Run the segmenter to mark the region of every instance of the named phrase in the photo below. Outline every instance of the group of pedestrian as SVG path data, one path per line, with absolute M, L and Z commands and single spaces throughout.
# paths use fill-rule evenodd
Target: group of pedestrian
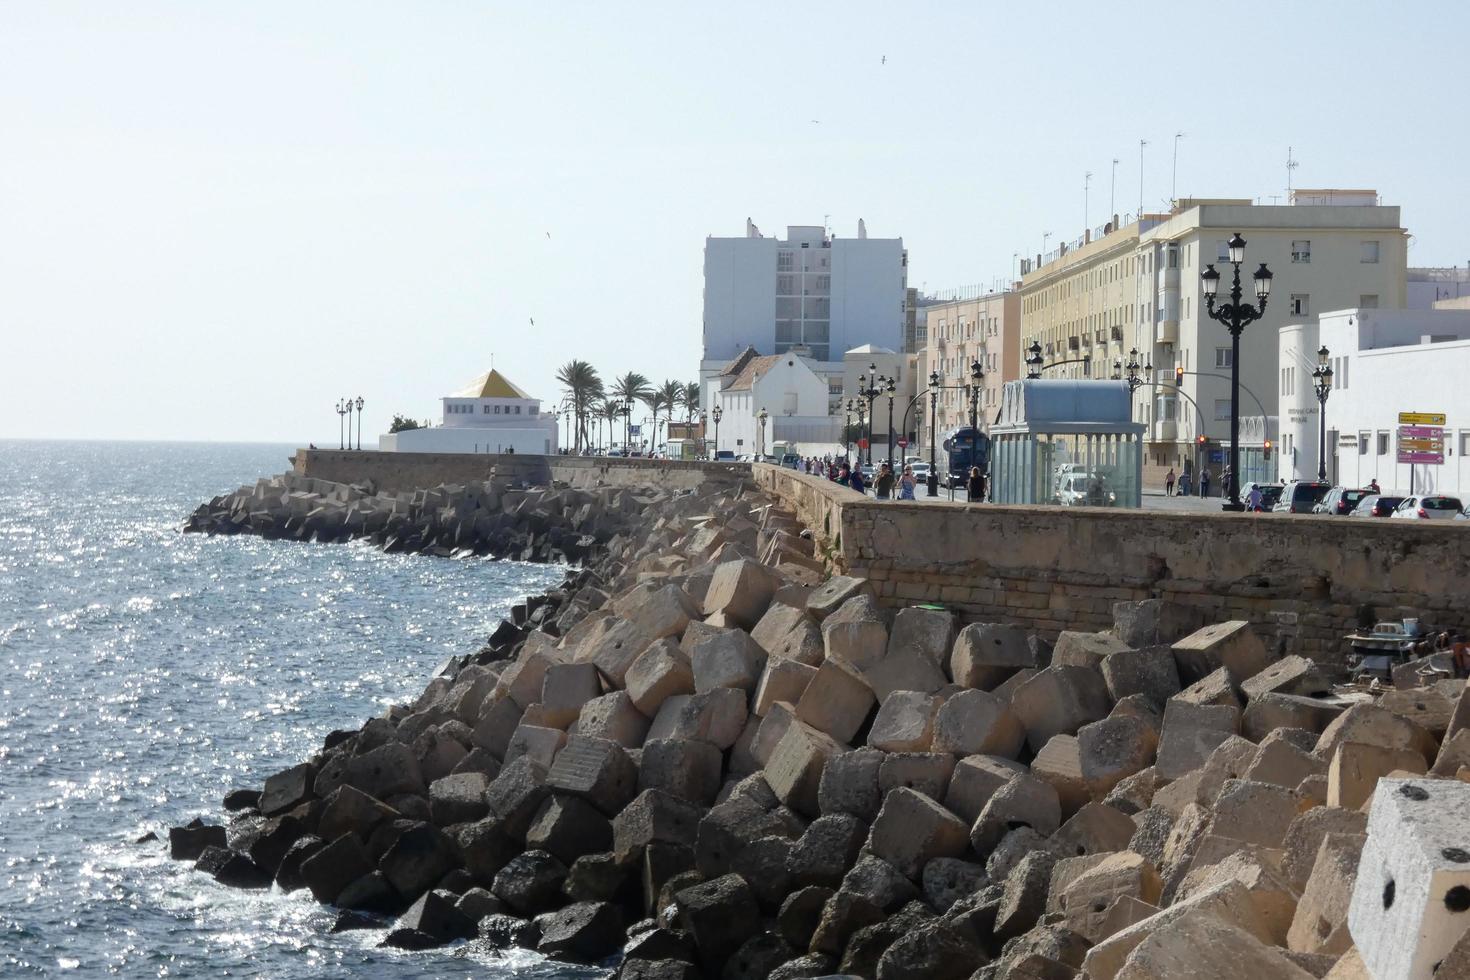
M 1165 479 L 1166 496 L 1190 496 L 1194 487 L 1192 472 L 1186 470 L 1177 476 L 1177 483 L 1175 470 L 1171 467 L 1166 474 Z M 1202 468 L 1198 475 L 1198 492 L 1201 497 L 1210 497 L 1211 477 L 1208 468 Z M 1224 473 L 1225 486 L 1229 485 L 1230 470 L 1227 466 Z

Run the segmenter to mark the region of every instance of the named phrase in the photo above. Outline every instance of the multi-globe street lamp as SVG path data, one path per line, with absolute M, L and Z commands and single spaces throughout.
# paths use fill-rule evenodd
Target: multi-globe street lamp
M 1318 352 L 1318 364 L 1313 372 L 1314 390 L 1319 403 L 1319 469 L 1318 480 L 1326 482 L 1325 452 L 1326 444 L 1325 408 L 1332 386 L 1334 373 L 1330 365 L 1330 351 L 1323 345 Z
M 355 405 L 358 415 L 358 424 L 357 447 L 360 452 L 362 448 L 361 442 L 362 430 L 361 414 L 365 403 L 362 396 L 358 396 L 356 400 Z
M 1230 474 L 1228 489 L 1229 502 L 1222 507 L 1226 510 L 1239 511 L 1244 509 L 1239 498 L 1239 452 L 1240 334 L 1247 325 L 1263 317 L 1271 287 L 1272 274 L 1263 261 L 1252 277 L 1258 304 L 1243 302 L 1240 271 L 1244 256 L 1246 242 L 1237 231 L 1227 243 L 1229 260 L 1234 270 L 1229 302 L 1215 307 L 1221 276 L 1210 263 L 1201 275 L 1202 287 L 1209 316 L 1227 327 L 1232 337 L 1231 385 Z
M 882 392 L 885 379 L 878 375 L 875 362 L 870 364 L 867 374 L 860 374 L 857 379 L 859 386 L 857 394 L 864 400 L 865 414 L 859 419 L 865 418 L 867 425 L 866 433 L 867 447 L 867 464 L 872 465 L 872 428 L 874 417 L 872 403 Z
M 1035 380 L 1040 378 L 1044 359 L 1040 342 L 1034 340 L 1028 349 L 1025 359 L 1028 380 Z
M 930 466 L 927 481 L 927 496 L 936 497 L 938 484 L 936 445 L 938 423 L 937 408 L 937 400 L 941 384 L 941 378 L 937 371 L 933 371 L 929 377 L 930 416 L 929 420 L 930 438 Z
M 970 427 L 972 431 L 970 438 L 973 445 L 978 442 L 978 409 L 979 397 L 984 376 L 983 368 L 978 358 L 970 366 L 970 375 L 971 381 L 969 394 L 970 398 Z
M 852 462 L 852 456 L 850 448 L 851 441 L 852 421 L 855 414 L 855 404 L 853 399 L 849 398 L 844 407 L 844 452 L 846 462 L 850 469 Z
M 621 413 L 623 414 L 625 422 L 625 435 L 623 447 L 624 455 L 632 456 L 630 444 L 631 434 L 631 415 L 633 408 L 633 403 L 631 399 L 623 401 L 621 408 Z
M 896 388 L 895 380 L 891 377 L 886 379 L 884 388 L 888 401 L 888 423 L 887 427 L 888 444 L 887 461 L 891 467 L 894 463 L 894 457 L 895 439 L 893 425 L 893 412 Z
M 719 445 L 718 432 L 720 421 L 723 415 L 723 411 L 721 406 L 717 405 L 711 410 L 711 416 L 715 425 L 715 431 L 714 454 L 716 459 L 718 459 L 719 453 Z
M 763 407 L 758 414 L 757 418 L 759 423 L 760 431 L 760 440 L 758 454 L 760 456 L 768 455 L 766 450 L 765 431 L 769 415 L 768 411 Z
M 339 399 L 334 409 L 339 416 L 339 450 L 346 448 L 344 433 L 344 418 L 348 410 L 345 406 L 343 400 Z

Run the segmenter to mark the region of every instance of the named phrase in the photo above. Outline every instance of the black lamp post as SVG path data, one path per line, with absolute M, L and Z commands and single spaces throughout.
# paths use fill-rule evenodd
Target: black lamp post
M 344 434 L 344 417 L 347 411 L 342 400 L 339 400 L 335 407 L 336 412 L 339 416 L 339 450 L 345 449 Z
M 758 454 L 761 456 L 768 455 L 766 447 L 765 434 L 765 430 L 769 415 L 766 409 L 763 406 L 757 417 L 760 428 L 760 440 Z
M 1039 341 L 1034 341 L 1027 350 L 1025 361 L 1027 368 L 1027 380 L 1035 380 L 1040 378 L 1044 359 Z
M 718 459 L 719 447 L 718 432 L 720 421 L 723 415 L 723 411 L 721 406 L 717 405 L 711 410 L 711 416 L 715 425 L 715 442 L 714 446 L 715 454 L 715 458 Z
M 981 363 L 977 359 L 970 365 L 970 426 L 972 430 L 971 439 L 972 446 L 978 444 L 978 404 L 984 373 Z
M 929 377 L 930 416 L 929 420 L 930 436 L 930 469 L 927 481 L 927 495 L 936 498 L 938 485 L 937 470 L 936 441 L 938 424 L 937 407 L 937 399 L 941 384 L 941 379 L 937 371 L 933 371 Z
M 858 394 L 863 400 L 863 406 L 865 410 L 860 416 L 860 424 L 866 419 L 867 463 L 872 465 L 872 432 L 873 414 L 872 403 L 882 391 L 882 378 L 876 374 L 876 363 L 870 363 L 869 372 L 858 376 L 859 389 Z
M 893 427 L 893 411 L 896 387 L 894 378 L 888 378 L 884 388 L 888 401 L 888 423 L 887 427 L 888 443 L 887 461 L 891 467 L 894 463 L 895 437 Z
M 362 449 L 361 440 L 361 431 L 362 427 L 361 418 L 361 414 L 365 403 L 362 396 L 358 396 L 355 402 L 355 406 L 358 414 L 358 424 L 357 447 L 359 451 Z
M 1332 387 L 1333 373 L 1329 359 L 1329 350 L 1323 345 L 1318 352 L 1318 365 L 1313 372 L 1314 390 L 1320 406 L 1319 417 L 1320 432 L 1319 437 L 1319 481 L 1326 481 L 1325 452 L 1325 407 Z
M 1147 375 L 1152 375 L 1153 368 L 1151 362 L 1141 366 L 1138 362 L 1139 352 L 1136 347 L 1130 350 L 1128 363 L 1124 364 L 1121 360 L 1115 361 L 1113 380 L 1126 380 L 1130 394 L 1130 420 L 1132 416 L 1132 398 L 1139 387 L 1149 383 L 1140 371 Z
M 852 456 L 850 447 L 851 441 L 852 420 L 855 413 L 855 404 L 853 399 L 849 398 L 844 407 L 844 452 L 846 462 L 850 470 L 852 463 Z
M 1229 302 L 1217 308 L 1215 302 L 1221 277 L 1210 263 L 1201 277 L 1207 310 L 1211 318 L 1226 325 L 1232 335 L 1230 476 L 1228 490 L 1229 501 L 1222 509 L 1236 511 L 1244 510 L 1239 498 L 1239 446 L 1240 334 L 1247 325 L 1263 316 L 1271 286 L 1272 275 L 1265 263 L 1261 263 L 1253 278 L 1258 304 L 1243 303 L 1240 273 L 1246 242 L 1237 231 L 1227 243 L 1229 260 L 1233 268 L 1233 279 Z
M 625 422 L 625 435 L 623 447 L 624 456 L 631 455 L 630 445 L 631 433 L 631 413 L 633 408 L 633 404 L 631 400 L 625 400 L 622 405 L 622 412 Z

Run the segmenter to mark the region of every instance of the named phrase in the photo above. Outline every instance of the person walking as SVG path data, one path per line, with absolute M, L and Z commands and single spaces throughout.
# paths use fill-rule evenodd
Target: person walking
M 1247 499 L 1247 506 L 1249 511 L 1254 512 L 1261 512 L 1263 495 L 1259 484 L 1252 484 Z
M 1199 478 L 1199 494 L 1201 498 L 1205 498 L 1209 496 L 1211 480 L 1208 469 L 1202 469 Z
M 916 487 L 916 480 L 912 470 L 912 466 L 906 465 L 903 470 L 899 483 L 900 489 L 900 499 L 907 500 L 912 500 L 916 499 L 915 493 Z
M 875 498 L 880 499 L 891 499 L 895 483 L 895 476 L 890 463 L 885 462 L 881 465 L 874 484 L 875 490 Z
M 1174 493 L 1176 478 L 1175 470 L 1171 467 L 1166 474 L 1165 478 L 1166 492 L 1166 496 L 1172 496 Z
M 967 500 L 971 502 L 979 502 L 983 500 L 984 490 L 984 478 L 978 466 L 972 466 L 969 472 L 967 483 Z
M 862 474 L 861 467 L 853 467 L 850 472 L 848 484 L 852 489 L 862 494 L 866 494 L 866 488 Z
M 1226 465 L 1222 473 L 1221 488 L 1222 496 L 1229 497 L 1233 491 L 1234 487 L 1234 474 L 1231 466 Z

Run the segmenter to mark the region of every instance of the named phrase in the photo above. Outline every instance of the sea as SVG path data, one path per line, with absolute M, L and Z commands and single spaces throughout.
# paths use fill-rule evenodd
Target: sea
M 201 501 L 289 468 L 289 445 L 0 441 L 0 977 L 70 976 L 329 978 L 588 977 L 603 975 L 543 961 L 529 952 L 472 959 L 446 950 L 402 952 L 377 948 L 382 930 L 329 934 L 335 915 L 303 893 L 233 891 L 167 856 L 167 828 L 197 817 L 222 823 L 221 798 L 232 787 L 259 787 L 268 775 L 307 759 L 331 730 L 358 726 L 392 704 L 413 699 L 446 657 L 475 650 L 514 602 L 560 581 L 562 569 L 514 562 L 383 554 L 365 543 L 325 545 L 181 533 L 182 522 Z M 161 841 L 138 844 L 151 830 Z

